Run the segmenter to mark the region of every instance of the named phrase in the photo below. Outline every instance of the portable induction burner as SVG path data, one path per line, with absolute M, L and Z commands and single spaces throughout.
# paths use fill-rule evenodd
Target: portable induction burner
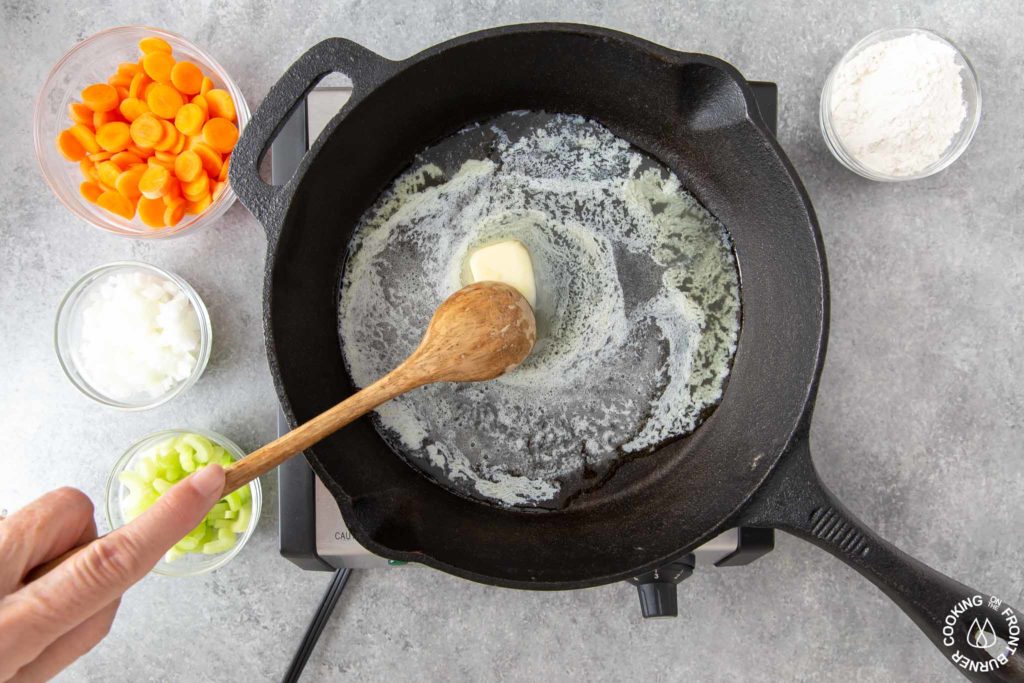
M 348 531 L 336 502 L 303 458 L 292 458 L 278 468 L 280 553 L 303 569 L 326 571 L 393 567 L 404 564 L 374 555 L 360 545 Z M 658 569 L 630 580 L 637 588 L 644 617 L 677 616 L 676 585 L 699 567 L 725 567 L 745 565 L 771 551 L 774 545 L 774 531 L 770 529 L 736 528 L 726 531 L 688 554 Z M 272 179 L 275 184 L 283 184 L 291 177 L 310 144 L 351 96 L 351 87 L 322 87 L 310 91 L 304 102 L 299 104 L 279 132 L 272 146 Z M 774 134 L 777 124 L 777 85 L 766 82 L 750 82 L 765 122 Z M 278 413 L 278 432 L 283 433 L 289 429 L 282 412 Z

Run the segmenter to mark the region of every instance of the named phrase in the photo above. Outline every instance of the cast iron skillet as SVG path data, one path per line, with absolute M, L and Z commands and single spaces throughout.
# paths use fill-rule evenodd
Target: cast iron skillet
M 899 605 L 946 655 L 986 660 L 988 654 L 964 644 L 974 617 L 986 618 L 1003 637 L 1013 636 L 1006 620 L 1021 614 L 988 607 L 990 597 L 946 577 L 897 550 L 853 517 L 818 479 L 808 449 L 808 427 L 826 346 L 828 303 L 825 257 L 813 210 L 795 171 L 764 124 L 745 80 L 731 65 L 708 56 L 675 52 L 622 33 L 578 25 L 534 24 L 488 30 L 454 39 L 401 62 L 389 61 L 345 39 L 327 39 L 304 54 L 273 87 L 245 131 L 233 155 L 229 180 L 236 193 L 267 230 L 269 246 L 264 295 L 266 341 L 274 382 L 292 426 L 310 418 L 352 393 L 337 334 L 338 286 L 347 243 L 361 214 L 420 150 L 472 122 L 518 108 L 581 114 L 595 119 L 666 164 L 731 231 L 741 276 L 742 328 L 731 376 L 721 404 L 694 434 L 621 467 L 607 484 L 576 499 L 566 510 L 543 512 L 501 509 L 459 497 L 432 482 L 391 452 L 365 418 L 306 453 L 311 465 L 337 499 L 350 531 L 370 551 L 392 559 L 419 562 L 474 581 L 515 588 L 574 589 L 616 581 L 659 567 L 736 524 L 781 528 L 815 543 L 861 572 Z M 322 76 L 337 71 L 350 77 L 355 91 L 284 186 L 271 187 L 259 179 L 258 163 L 289 113 Z M 1020 654 L 985 679 L 1024 677 Z M 950 609 L 977 594 L 982 606 L 972 606 L 943 633 Z

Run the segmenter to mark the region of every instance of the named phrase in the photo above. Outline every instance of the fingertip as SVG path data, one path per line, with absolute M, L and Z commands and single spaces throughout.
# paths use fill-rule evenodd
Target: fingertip
M 76 488 L 68 486 L 64 486 L 54 490 L 45 496 L 44 499 L 52 497 L 52 504 L 59 506 L 64 509 L 71 509 L 77 512 L 82 512 L 91 517 L 94 510 L 94 506 L 92 500 L 82 491 Z
M 225 476 L 223 468 L 218 464 L 210 464 L 195 473 L 188 480 L 191 486 L 202 496 L 207 499 L 214 497 L 219 498 L 224 486 Z

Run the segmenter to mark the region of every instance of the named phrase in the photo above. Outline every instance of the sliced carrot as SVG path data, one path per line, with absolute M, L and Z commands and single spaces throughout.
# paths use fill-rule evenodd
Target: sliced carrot
M 166 191 L 170 183 L 171 177 L 170 171 L 162 166 L 156 165 L 149 165 L 141 177 L 138 184 L 138 188 L 142 196 L 152 199 L 159 199 Z
M 204 173 L 199 173 L 193 181 L 185 183 L 182 187 L 182 192 L 187 200 L 194 202 L 199 200 L 205 195 L 209 193 L 210 188 L 209 177 Z
M 187 61 L 180 61 L 173 65 L 170 76 L 171 83 L 184 95 L 194 95 L 200 93 L 204 77 L 203 73 L 194 63 Z
M 87 158 L 84 158 L 79 161 L 79 167 L 84 179 L 87 180 L 98 181 L 98 175 L 96 172 L 94 163 Z
M 190 201 L 186 203 L 186 214 L 200 214 L 208 208 L 212 202 L 210 195 L 205 195 L 201 200 L 194 202 Z
M 94 111 L 84 104 L 76 102 L 69 103 L 69 110 L 70 116 L 73 122 L 89 126 L 92 126 Z
M 217 176 L 217 180 L 221 182 L 227 181 L 228 176 L 229 172 L 229 168 L 230 156 L 225 158 L 222 164 L 221 169 Z
M 142 66 L 146 74 L 152 79 L 157 82 L 168 82 L 175 61 L 169 52 L 159 51 L 153 51 L 144 55 L 142 62 Z
M 123 100 L 129 96 L 129 91 L 128 87 L 122 86 L 115 86 L 115 89 L 118 95 L 119 100 Z
M 163 121 L 151 112 L 146 112 L 137 117 L 131 124 L 130 129 L 130 135 L 135 145 L 143 149 L 152 148 L 161 141 L 164 135 L 164 130 Z
M 104 150 L 99 152 L 89 153 L 87 156 L 90 162 L 94 164 L 104 161 L 112 157 L 112 153 Z
M 197 138 L 193 138 L 190 144 L 190 148 L 199 156 L 202 161 L 205 172 L 209 175 L 215 177 L 219 174 L 222 166 L 222 158 L 219 152 L 218 152 Z
M 112 86 L 121 86 L 126 87 L 130 86 L 133 74 L 130 74 L 118 72 L 108 78 L 107 83 Z
M 163 222 L 168 226 L 172 226 L 178 223 L 184 217 L 186 208 L 186 201 L 180 197 L 173 200 L 171 203 L 167 204 L 163 215 Z
M 185 148 L 187 140 L 187 136 L 183 135 L 179 135 L 178 140 L 174 147 L 170 151 L 176 155 L 181 153 Z
M 112 122 L 121 121 L 125 121 L 117 108 L 107 112 L 95 112 L 93 115 L 93 129 L 97 132 L 102 126 Z
M 169 119 L 173 119 L 184 102 L 181 94 L 173 87 L 164 83 L 157 83 L 148 89 L 146 95 L 146 102 L 151 111 L 162 118 Z
M 138 64 L 133 62 L 125 62 L 119 64 L 117 68 L 117 74 L 124 74 L 132 77 L 141 71 Z
M 97 170 L 99 177 L 99 181 L 109 187 L 116 188 L 116 182 L 118 177 L 122 171 L 118 165 L 108 160 L 100 162 L 97 166 Z
M 216 117 L 224 118 L 232 122 L 236 120 L 236 110 L 232 99 L 229 93 L 222 89 L 211 89 L 203 95 L 209 105 L 209 115 L 211 118 Z
M 212 148 L 221 153 L 229 153 L 233 148 L 238 138 L 239 133 L 237 127 L 230 121 L 224 118 L 212 118 L 203 125 L 203 140 Z
M 86 154 L 85 148 L 76 136 L 69 129 L 61 131 L 57 138 L 57 147 L 61 154 L 69 161 L 80 161 L 84 159 Z
M 179 131 L 185 135 L 192 136 L 198 135 L 202 132 L 203 126 L 206 121 L 206 113 L 201 107 L 194 103 L 189 103 L 183 105 L 178 111 L 175 117 L 175 126 Z
M 87 87 L 80 93 L 84 104 L 94 111 L 109 111 L 116 108 L 119 101 L 117 92 L 113 86 L 103 83 L 97 83 Z
M 153 149 L 145 149 L 141 148 L 134 144 L 129 144 L 126 151 L 134 154 L 144 161 L 153 154 Z
M 150 111 L 148 105 L 142 100 L 133 97 L 129 97 L 122 100 L 119 106 L 119 110 L 124 119 L 130 123 L 143 114 Z
M 141 195 L 139 188 L 140 179 L 147 169 L 145 165 L 140 164 L 121 172 L 115 182 L 115 187 L 119 193 L 132 200 L 137 200 Z
M 212 187 L 211 197 L 213 201 L 216 201 L 221 195 L 227 186 L 227 183 L 223 182 L 215 182 Z
M 145 72 L 140 69 L 133 77 L 129 87 L 129 97 L 134 98 L 140 98 L 145 88 L 152 83 L 152 79 L 147 76 Z
M 96 140 L 100 147 L 109 152 L 119 152 L 125 149 L 130 141 L 130 129 L 127 123 L 119 121 L 116 121 L 105 124 L 96 131 Z
M 144 160 L 134 153 L 129 151 L 122 151 L 112 155 L 111 160 L 120 167 L 123 171 L 133 166 L 137 165 L 144 164 Z
M 158 166 L 168 170 L 168 171 L 173 172 L 173 163 L 164 161 L 159 159 L 154 155 L 149 157 L 146 161 L 147 165 L 152 166 Z
M 201 85 L 200 90 L 200 94 L 205 95 L 209 90 L 213 89 L 214 85 L 213 81 L 208 77 L 204 76 Z
M 173 176 L 173 170 L 171 169 L 172 177 L 162 198 L 166 206 L 169 205 L 174 199 L 182 197 L 182 187 L 180 182 L 177 178 Z
M 165 119 L 161 119 L 161 124 L 164 130 L 162 139 L 154 146 L 157 151 L 167 151 L 171 149 L 177 144 L 177 140 L 180 134 L 171 122 Z
M 174 165 L 175 175 L 183 182 L 187 183 L 195 180 L 199 173 L 203 172 L 203 162 L 195 151 L 191 150 L 186 150 L 177 155 Z
M 204 94 L 200 94 L 192 98 L 191 102 L 199 107 L 203 110 L 204 114 L 204 118 L 209 116 L 209 104 Z
M 133 219 L 135 212 L 135 207 L 128 198 L 115 191 L 105 191 L 97 197 L 96 203 L 106 210 L 121 216 L 128 220 Z
M 138 44 L 139 49 L 145 54 L 156 52 L 172 53 L 172 46 L 164 40 L 156 36 L 149 36 L 140 40 Z
M 103 192 L 97 183 L 92 181 L 85 181 L 80 184 L 80 194 L 88 201 L 92 203 L 96 203 L 98 198 Z
M 82 124 L 75 124 L 67 130 L 76 138 L 87 153 L 94 153 L 101 150 L 96 142 L 94 132 L 88 127 Z
M 164 227 L 163 218 L 165 210 L 164 202 L 160 199 L 150 199 L 142 195 L 138 202 L 138 214 L 143 223 L 152 228 L 159 228 Z

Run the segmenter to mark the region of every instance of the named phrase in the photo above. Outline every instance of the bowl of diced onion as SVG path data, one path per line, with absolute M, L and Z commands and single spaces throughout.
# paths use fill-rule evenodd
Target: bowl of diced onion
M 212 329 L 208 311 L 196 291 L 182 278 L 170 272 L 142 262 L 123 261 L 106 264 L 88 271 L 68 291 L 59 305 L 54 331 L 54 343 L 60 365 L 73 385 L 86 396 L 102 404 L 124 410 L 142 410 L 166 403 L 193 385 L 205 370 L 212 348 Z
M 132 445 L 119 459 L 108 477 L 106 488 L 106 516 L 111 529 L 116 529 L 142 514 L 170 488 L 196 470 L 214 463 L 225 466 L 245 455 L 239 447 L 224 436 L 203 429 L 169 429 L 150 434 Z M 257 525 L 262 505 L 262 493 L 259 480 L 255 479 L 247 485 L 227 495 L 217 502 L 197 527 L 171 548 L 153 569 L 154 573 L 171 576 L 191 576 L 206 573 L 223 566 L 236 556 L 252 535 Z

